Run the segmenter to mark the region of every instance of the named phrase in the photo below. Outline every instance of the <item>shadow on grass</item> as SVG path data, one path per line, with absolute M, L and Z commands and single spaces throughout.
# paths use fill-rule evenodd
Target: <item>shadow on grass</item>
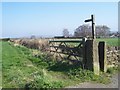
M 67 61 L 63 61 L 57 62 L 53 65 L 48 67 L 47 69 L 51 71 L 55 71 L 64 72 L 68 72 L 70 70 L 81 68 L 82 68 L 81 62 L 76 60 L 74 60 L 74 62 Z

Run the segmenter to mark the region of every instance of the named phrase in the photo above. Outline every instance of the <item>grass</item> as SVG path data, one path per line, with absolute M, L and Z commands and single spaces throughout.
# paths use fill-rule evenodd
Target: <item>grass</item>
M 118 67 L 111 67 L 107 69 L 107 73 L 111 74 L 115 74 L 117 71 L 117 73 L 120 72 L 120 67 L 116 68 Z
M 2 88 L 2 42 L 0 42 L 0 88 Z
M 40 58 L 44 58 L 42 56 L 39 58 L 33 57 L 30 50 L 24 47 L 15 47 L 7 42 L 3 42 L 2 45 L 2 62 L 3 60 L 2 67 L 2 80 L 3 78 L 2 87 L 5 88 L 26 88 L 24 87 L 32 88 L 30 87 L 37 88 L 35 87 L 44 88 L 59 88 L 64 86 L 66 82 L 65 83 L 65 79 L 63 80 L 62 80 L 59 78 L 58 77 L 64 76 L 64 74 L 60 72 L 57 72 L 49 71 L 49 73 L 47 69 L 46 68 L 51 64 L 43 61 L 42 62 Z M 72 80 L 68 79 L 66 80 L 70 81 Z
M 31 49 L 21 46 L 16 46 L 16 47 L 11 43 L 6 42 L 2 42 L 2 80 L 3 78 L 2 87 L 5 88 L 60 88 L 68 86 L 77 84 L 81 82 L 88 81 L 93 81 L 101 83 L 105 83 L 105 84 L 109 82 L 109 79 L 108 74 L 104 73 L 101 73 L 100 76 L 94 75 L 93 72 L 86 70 L 82 70 L 79 65 L 79 63 L 75 64 L 77 65 L 69 64 L 69 62 L 67 61 L 57 62 L 53 60 L 49 57 L 46 53 Z M 35 54 L 36 52 L 37 56 Z
M 33 87 L 34 89 L 34 87 L 45 88 L 52 88 L 54 87 L 59 88 L 64 85 L 61 85 L 61 81 L 57 80 L 58 79 L 53 79 L 54 77 L 49 74 L 45 68 L 47 64 L 48 63 L 42 62 L 41 61 L 41 60 L 37 58 L 33 57 L 32 57 L 31 53 L 28 52 L 32 52 L 30 50 L 24 47 L 15 47 L 12 45 L 11 45 L 7 42 L 3 42 L 2 45 L 3 46 L 2 49 L 3 49 L 2 53 L 2 57 L 3 63 L 2 62 L 3 69 L 2 69 L 3 71 L 2 76 L 3 80 L 2 85 L 4 88 L 11 88 L 9 87 L 16 88 L 29 88 Z M 37 64 L 34 62 L 40 62 L 43 64 Z
M 100 38 L 96 40 L 99 41 L 105 41 L 106 42 L 108 46 L 120 46 L 119 41 L 120 39 L 118 38 Z
M 97 42 L 104 41 L 106 42 L 107 46 L 120 46 L 120 38 L 97 38 L 97 40 L 96 38 Z M 80 44 L 78 43 L 67 43 L 68 46 L 78 46 Z

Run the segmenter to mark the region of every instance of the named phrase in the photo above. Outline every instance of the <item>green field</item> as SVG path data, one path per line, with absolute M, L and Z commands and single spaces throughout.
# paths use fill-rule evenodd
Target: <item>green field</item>
M 106 42 L 108 46 L 120 46 L 120 42 L 119 44 L 120 40 L 120 37 L 119 39 L 117 38 L 99 38 L 101 39 L 97 39 L 97 41 L 105 41 Z
M 68 64 L 68 62 L 67 61 L 59 62 L 54 61 L 50 58 L 44 53 L 36 50 L 29 49 L 25 47 L 21 46 L 13 46 L 13 44 L 8 42 L 2 42 L 2 87 L 5 88 L 59 88 L 67 86 L 76 84 L 81 82 L 88 81 L 93 81 L 101 83 L 107 83 L 109 82 L 109 78 L 106 73 L 101 73 L 101 75 L 99 76 L 95 75 L 90 71 L 86 70 L 82 70 L 79 66 L 80 65 L 74 65 Z M 37 57 L 33 56 L 33 51 L 35 54 L 35 52 L 39 53 L 39 57 Z

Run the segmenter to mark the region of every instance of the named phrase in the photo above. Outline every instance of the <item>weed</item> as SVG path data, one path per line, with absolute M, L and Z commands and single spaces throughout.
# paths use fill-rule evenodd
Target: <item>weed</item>
M 111 67 L 107 69 L 107 73 L 111 74 L 115 74 L 113 73 L 118 72 L 119 68 L 117 67 Z

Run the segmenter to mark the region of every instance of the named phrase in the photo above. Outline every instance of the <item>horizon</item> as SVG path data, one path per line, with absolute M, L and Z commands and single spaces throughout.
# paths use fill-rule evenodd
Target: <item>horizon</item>
M 67 28 L 71 35 L 72 34 L 73 34 L 75 29 L 79 26 L 85 24 L 84 20 L 90 18 L 91 14 L 93 14 L 95 15 L 95 19 L 96 25 L 106 25 L 111 28 L 109 29 L 112 31 L 118 31 L 118 3 L 116 2 L 3 2 L 2 5 L 2 22 L 3 24 L 2 37 L 16 38 L 19 37 L 29 37 L 33 35 L 38 36 L 61 36 L 64 28 Z

